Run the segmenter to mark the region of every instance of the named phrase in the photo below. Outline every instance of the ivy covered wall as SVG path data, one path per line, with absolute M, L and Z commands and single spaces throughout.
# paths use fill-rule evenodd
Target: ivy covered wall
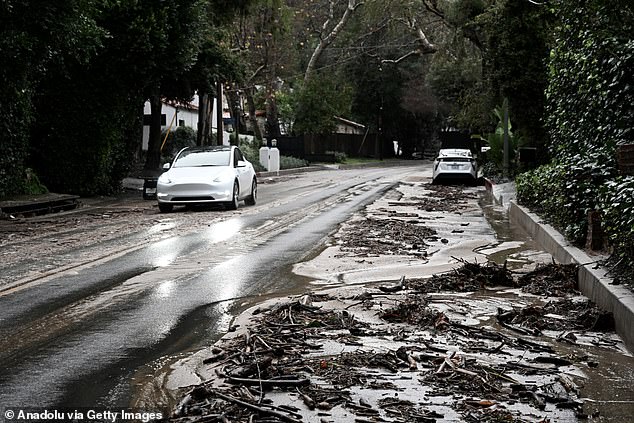
M 517 177 L 518 201 L 537 210 L 574 241 L 581 242 L 585 239 L 588 210 L 602 211 L 603 225 L 617 258 L 634 266 L 634 179 L 630 176 L 619 176 L 615 152 L 617 144 L 634 143 L 634 72 L 634 7 L 631 2 L 620 0 L 559 0 L 551 4 L 558 18 L 553 47 L 550 56 L 546 111 L 546 125 L 550 138 L 551 163 Z

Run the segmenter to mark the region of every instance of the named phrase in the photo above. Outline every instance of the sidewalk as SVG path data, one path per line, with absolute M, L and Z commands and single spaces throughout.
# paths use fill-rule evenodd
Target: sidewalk
M 503 206 L 508 210 L 510 222 L 523 228 L 543 249 L 551 254 L 556 261 L 565 264 L 572 263 L 579 264 L 579 283 L 581 292 L 600 307 L 614 314 L 617 333 L 623 338 L 629 350 L 634 352 L 634 292 L 627 287 L 614 284 L 606 269 L 600 267 L 596 262 L 606 258 L 599 256 L 591 256 L 585 251 L 574 246 L 552 226 L 544 222 L 540 217 L 524 207 L 517 204 L 514 183 L 496 184 L 487 181 L 486 187 L 497 203 Z

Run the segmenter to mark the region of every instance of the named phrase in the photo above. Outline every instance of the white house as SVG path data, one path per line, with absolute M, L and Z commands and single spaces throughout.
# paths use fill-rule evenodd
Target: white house
M 195 94 L 192 102 L 184 103 L 162 100 L 161 123 L 161 130 L 164 131 L 172 124 L 172 130 L 182 126 L 190 127 L 198 131 L 199 96 Z M 144 112 L 142 147 L 143 151 L 147 151 L 148 147 L 149 133 L 149 128 L 151 116 L 151 107 L 149 101 L 145 101 Z M 223 95 L 223 121 L 231 122 L 231 117 L 227 102 L 227 97 Z M 216 97 L 213 100 L 213 109 L 211 115 L 212 125 L 212 131 L 216 133 L 217 129 Z M 223 144 L 229 145 L 230 133 L 225 130 L 223 132 Z M 229 128 L 233 130 L 229 122 L 225 128 Z
M 161 119 L 161 130 L 167 130 L 171 123 L 172 131 L 177 128 L 186 126 L 198 130 L 198 96 L 196 95 L 191 103 L 179 103 L 171 101 L 162 100 Z M 146 101 L 144 107 L 143 133 L 142 148 L 146 152 L 148 148 L 149 131 L 151 118 L 151 111 L 150 102 Z M 213 126 L 215 126 L 215 114 L 213 117 Z
M 334 118 L 336 121 L 336 127 L 334 133 L 341 134 L 364 134 L 365 132 L 366 126 L 362 124 L 346 119 L 336 116 Z

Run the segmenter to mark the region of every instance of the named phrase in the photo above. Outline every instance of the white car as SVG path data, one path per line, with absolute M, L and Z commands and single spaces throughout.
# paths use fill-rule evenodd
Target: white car
M 442 180 L 463 180 L 469 183 L 475 183 L 477 179 L 477 164 L 472 152 L 468 149 L 441 149 L 433 164 L 432 182 L 436 183 Z
M 252 164 L 244 158 L 239 148 L 235 146 L 207 146 L 203 147 L 187 147 L 178 152 L 172 163 L 164 165 L 165 172 L 157 179 L 157 198 L 159 210 L 163 212 L 170 212 L 175 205 L 211 204 L 218 203 L 225 205 L 230 209 L 236 210 L 240 201 L 244 200 L 246 205 L 255 205 L 257 197 L 257 178 Z

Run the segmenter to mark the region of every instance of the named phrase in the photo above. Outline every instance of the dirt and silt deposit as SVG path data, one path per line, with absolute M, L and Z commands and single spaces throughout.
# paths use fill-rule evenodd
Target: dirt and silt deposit
M 473 207 L 479 195 L 476 190 L 411 183 L 366 209 L 363 216 L 343 225 L 323 254 L 329 259 L 298 267 L 301 272 L 328 264 L 330 274 L 315 272 L 323 280 L 344 282 L 342 286 L 323 288 L 299 297 L 268 301 L 243 313 L 236 321 L 237 330 L 226 336 L 204 355 L 198 374 L 205 381 L 187 391 L 171 416 L 174 421 L 286 422 L 510 422 L 615 421 L 634 412 L 632 393 L 621 393 L 620 411 L 607 418 L 599 400 L 613 398 L 614 392 L 602 398 L 588 398 L 582 385 L 611 358 L 619 357 L 611 372 L 632 369 L 634 363 L 613 331 L 613 316 L 598 309 L 577 292 L 576 266 L 526 260 L 519 268 L 487 261 L 482 255 L 451 259 L 445 271 L 429 275 L 395 277 L 391 282 L 368 283 L 373 270 L 360 277 L 359 268 L 384 267 L 392 272 L 424 263 L 436 269 L 433 258 L 463 242 L 469 244 L 481 234 Z M 613 382 L 616 395 L 631 383 L 631 374 Z M 513 257 L 546 257 L 534 251 L 515 251 Z

